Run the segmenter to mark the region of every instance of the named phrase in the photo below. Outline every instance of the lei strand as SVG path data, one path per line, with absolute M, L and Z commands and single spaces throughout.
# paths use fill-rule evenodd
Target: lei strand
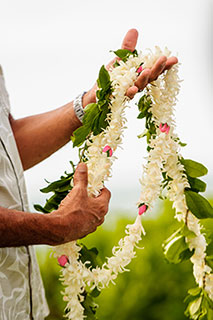
M 62 267 L 61 279 L 65 287 L 64 292 L 64 300 L 67 301 L 66 316 L 73 320 L 80 320 L 87 316 L 85 302 L 88 297 L 97 296 L 100 291 L 116 279 L 119 273 L 126 271 L 126 267 L 135 256 L 135 248 L 145 233 L 141 223 L 141 215 L 145 212 L 149 212 L 153 207 L 157 197 L 165 197 L 172 201 L 176 212 L 176 217 L 179 222 L 183 222 L 180 229 L 164 243 L 164 254 L 170 262 L 176 263 L 189 258 L 193 264 L 193 271 L 198 287 L 189 291 L 189 304 L 185 314 L 193 319 L 199 319 L 200 316 L 208 313 L 208 308 L 213 308 L 213 275 L 211 267 L 207 264 L 206 255 L 207 242 L 201 231 L 200 221 L 194 216 L 198 213 L 191 204 L 190 197 L 195 196 L 193 191 L 192 184 L 202 181 L 193 176 L 187 166 L 194 166 L 196 170 L 205 171 L 205 167 L 191 160 L 184 160 L 179 152 L 181 143 L 175 131 L 174 108 L 179 90 L 178 64 L 155 81 L 148 85 L 138 104 L 140 113 L 138 118 L 146 118 L 146 131 L 140 136 L 147 136 L 148 150 L 147 162 L 144 168 L 141 180 L 141 193 L 138 203 L 138 216 L 133 224 L 126 226 L 126 234 L 112 250 L 112 257 L 108 258 L 102 266 L 97 265 L 93 268 L 91 261 L 83 260 L 82 246 L 75 241 L 55 247 L 55 256 Z M 88 194 L 97 196 L 103 187 L 103 182 L 111 176 L 111 168 L 115 158 L 114 153 L 122 141 L 124 127 L 126 121 L 124 111 L 129 100 L 125 95 L 127 89 L 133 85 L 142 68 L 151 68 L 158 58 L 162 55 L 170 56 L 168 49 L 163 52 L 156 46 L 156 52 L 146 55 L 129 53 L 126 49 L 115 52 L 121 59 L 109 73 L 111 87 L 109 104 L 110 108 L 106 114 L 107 127 L 98 134 L 90 133 L 80 154 L 81 160 L 86 162 L 88 167 Z M 205 218 L 213 216 L 212 207 L 203 200 L 208 209 Z M 107 83 L 106 70 L 102 68 L 102 73 L 105 77 L 105 86 Z M 80 128 L 74 139 L 82 134 L 84 128 Z M 90 311 L 95 312 L 95 305 L 90 302 Z M 99 81 L 99 85 L 103 87 L 104 81 Z M 176 244 L 180 245 L 178 250 Z M 90 109 L 95 108 L 94 104 Z

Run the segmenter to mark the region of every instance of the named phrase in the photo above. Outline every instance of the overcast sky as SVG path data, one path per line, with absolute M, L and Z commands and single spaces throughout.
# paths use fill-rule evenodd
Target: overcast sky
M 50 110 L 71 101 L 79 93 L 90 88 L 96 79 L 100 66 L 112 59 L 112 54 L 108 51 L 118 49 L 127 30 L 131 28 L 137 28 L 140 34 L 137 49 L 142 50 L 159 45 L 162 49 L 166 45 L 181 61 L 180 76 L 183 80 L 177 108 L 177 131 L 182 141 L 187 142 L 187 146 L 183 151 L 184 157 L 193 159 L 203 163 L 209 168 L 209 176 L 205 179 L 209 185 L 209 195 L 213 192 L 213 150 L 212 138 L 213 134 L 212 123 L 213 108 L 212 101 L 213 71 L 212 58 L 213 54 L 212 41 L 212 1 L 204 0 L 180 0 L 176 1 L 168 0 L 97 1 L 47 0 L 0 0 L 0 63 L 4 70 L 7 86 L 10 96 L 13 116 L 17 118 Z M 118 159 L 113 168 L 113 178 L 107 185 L 111 190 L 113 195 L 111 203 L 112 208 L 133 209 L 139 195 L 140 187 L 138 180 L 141 174 L 143 158 L 146 154 L 145 142 L 137 141 L 137 136 L 142 130 L 142 121 L 136 120 L 137 111 L 133 100 L 131 107 L 127 112 L 128 124 L 122 150 L 117 153 Z M 44 201 L 39 192 L 39 188 L 45 185 L 44 178 L 51 181 L 58 178 L 64 171 L 69 169 L 69 159 L 77 159 L 70 143 L 47 160 L 26 172 L 26 177 L 30 203 Z

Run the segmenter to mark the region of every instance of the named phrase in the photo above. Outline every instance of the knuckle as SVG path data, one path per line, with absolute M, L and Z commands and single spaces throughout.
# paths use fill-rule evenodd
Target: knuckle
M 111 192 L 107 189 L 108 195 L 110 200 L 111 196 Z

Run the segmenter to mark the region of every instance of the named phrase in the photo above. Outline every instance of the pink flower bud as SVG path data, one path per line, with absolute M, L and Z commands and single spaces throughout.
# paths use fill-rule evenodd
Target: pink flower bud
M 144 204 L 139 207 L 139 211 L 138 214 L 141 215 L 145 212 L 146 212 L 146 211 L 148 207 Z
M 167 135 L 169 133 L 170 127 L 170 125 L 169 127 L 167 123 L 164 124 L 160 123 L 159 128 L 161 132 L 165 132 Z
M 136 72 L 139 73 L 141 73 L 143 69 L 141 65 L 137 70 Z
M 65 255 L 60 256 L 58 259 L 57 258 L 59 265 L 60 263 L 60 266 L 64 267 L 68 261 L 68 257 Z
M 107 156 L 110 157 L 111 157 L 113 153 L 112 148 L 108 145 L 106 145 L 103 149 L 102 151 L 107 153 Z

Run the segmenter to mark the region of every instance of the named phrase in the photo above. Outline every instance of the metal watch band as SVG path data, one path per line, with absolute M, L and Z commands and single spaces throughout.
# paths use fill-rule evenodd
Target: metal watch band
M 73 103 L 74 111 L 77 117 L 80 121 L 82 124 L 83 118 L 85 113 L 84 112 L 82 104 L 82 99 L 83 97 L 86 92 L 84 92 L 80 94 L 74 99 Z

